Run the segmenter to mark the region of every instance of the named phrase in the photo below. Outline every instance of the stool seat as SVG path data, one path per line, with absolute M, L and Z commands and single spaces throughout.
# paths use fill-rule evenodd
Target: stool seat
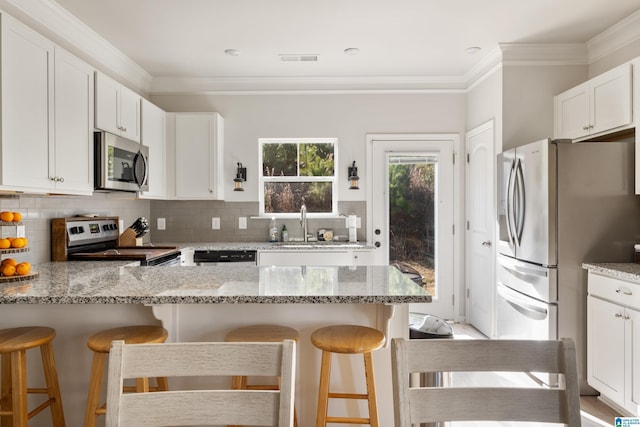
M 27 426 L 28 420 L 46 408 L 50 408 L 53 427 L 65 427 L 65 422 L 53 349 L 53 340 L 56 335 L 54 328 L 36 326 L 20 327 L 0 330 L 0 417 L 2 426 Z M 26 351 L 39 346 L 46 388 L 32 388 L 27 386 L 27 356 Z M 47 399 L 33 410 L 28 409 L 28 394 L 43 394 Z
M 250 326 L 237 328 L 229 332 L 225 337 L 225 342 L 280 342 L 289 339 L 299 342 L 299 334 L 296 329 L 289 327 L 277 325 L 252 325 Z
M 8 353 L 25 350 L 41 346 L 42 345 L 53 340 L 56 334 L 54 328 L 34 326 L 36 327 L 19 327 L 0 330 L 0 354 Z
M 383 333 L 376 329 L 368 327 L 356 325 L 335 325 L 318 329 L 312 333 L 311 338 L 313 345 L 322 350 L 334 353 L 351 354 L 357 354 L 371 352 L 380 348 L 384 345 L 385 337 Z
M 113 328 L 96 333 L 87 340 L 87 345 L 92 351 L 102 353 L 109 353 L 111 346 L 111 342 L 115 340 L 123 340 L 127 344 L 152 343 L 160 343 L 166 341 L 168 334 L 167 330 L 159 326 L 147 325 L 137 325 L 135 326 L 129 326 Z
M 84 427 L 95 427 L 97 422 L 97 416 L 106 414 L 106 404 L 100 406 L 100 395 L 102 387 L 103 373 L 106 360 L 111 348 L 112 340 L 122 340 L 127 344 L 160 343 L 165 342 L 168 336 L 167 330 L 160 326 L 150 325 L 134 325 L 132 326 L 118 327 L 101 331 L 88 338 L 86 346 L 94 352 L 93 357 L 84 423 Z M 167 379 L 163 377 L 156 378 L 157 387 L 150 387 L 148 378 L 137 378 L 135 387 L 122 387 L 125 392 L 145 392 L 159 390 L 168 391 Z
M 381 331 L 369 327 L 357 325 L 334 325 L 317 329 L 311 335 L 311 341 L 313 345 L 322 350 L 322 354 L 317 408 L 316 427 L 324 427 L 328 424 L 338 423 L 345 424 L 368 424 L 372 427 L 378 427 L 378 412 L 376 398 L 372 352 L 382 347 L 385 341 L 385 336 Z M 344 354 L 362 354 L 364 361 L 366 393 L 330 392 L 331 362 L 333 353 Z M 328 416 L 329 399 L 347 399 L 366 400 L 369 414 L 368 418 L 344 417 Z

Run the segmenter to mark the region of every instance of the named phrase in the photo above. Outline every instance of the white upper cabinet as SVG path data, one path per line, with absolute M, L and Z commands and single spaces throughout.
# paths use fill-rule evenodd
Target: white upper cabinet
M 556 96 L 554 100 L 554 130 L 555 138 L 565 138 L 577 140 L 590 138 L 611 132 L 628 128 L 633 125 L 632 92 L 632 67 L 631 63 L 626 63 Z
M 168 115 L 171 119 L 168 127 L 173 134 L 172 142 L 174 146 L 169 152 L 175 152 L 174 175 L 174 192 L 173 196 L 177 199 L 207 199 L 224 200 L 223 157 L 223 118 L 217 113 L 176 113 Z
M 166 112 L 143 98 L 142 103 L 142 144 L 149 148 L 149 189 L 140 193 L 140 198 L 157 199 L 165 199 L 167 195 L 166 176 Z
M 95 81 L 96 90 L 95 99 L 95 127 L 102 130 L 118 135 L 136 142 L 140 142 L 141 138 L 141 102 L 142 98 L 137 94 L 109 77 L 99 72 L 96 72 Z
M 37 33 L 3 13 L 1 17 L 2 35 L 1 64 L 2 96 L 2 164 L 0 185 L 2 189 L 41 193 L 52 192 L 70 194 L 93 194 L 92 164 L 93 96 L 93 69 Z

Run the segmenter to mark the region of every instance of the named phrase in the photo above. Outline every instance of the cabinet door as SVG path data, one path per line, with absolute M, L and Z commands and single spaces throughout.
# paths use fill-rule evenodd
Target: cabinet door
M 162 199 L 166 198 L 167 191 L 166 184 L 166 166 L 165 162 L 166 140 L 165 136 L 166 114 L 163 110 L 146 100 L 142 100 L 142 129 L 141 142 L 149 148 L 149 190 L 140 193 L 140 198 L 153 198 Z
M 353 252 L 353 265 L 357 266 L 361 266 L 370 265 L 372 256 L 371 250 L 359 250 Z
M 118 106 L 120 110 L 119 113 L 120 135 L 128 139 L 138 142 L 141 140 L 141 131 L 140 127 L 141 123 L 140 117 L 141 105 L 141 98 L 139 95 L 125 87 L 121 86 Z
M 625 359 L 624 350 L 625 338 L 624 309 L 617 305 L 594 297 L 589 294 L 587 308 L 587 380 L 590 385 L 615 402 L 622 406 L 624 405 L 625 371 L 624 367 Z
M 1 167 L 2 179 L 2 187 L 10 189 L 45 189 L 53 188 L 53 183 L 50 179 L 52 171 L 49 170 L 49 139 L 53 123 L 52 118 L 53 88 L 51 84 L 53 69 L 53 43 L 6 15 L 2 14 L 1 36 L 2 40 L 1 52 L 2 100 L 2 163 Z
M 217 197 L 216 186 L 217 185 L 215 164 L 218 159 L 216 155 L 216 116 L 209 114 L 198 114 L 178 113 L 175 117 L 175 170 L 176 174 L 175 187 L 176 198 L 185 199 L 213 199 Z
M 556 96 L 554 99 L 555 131 L 554 129 L 555 138 L 562 138 L 575 139 L 587 135 L 589 131 L 589 96 L 588 85 L 585 83 Z
M 614 129 L 632 123 L 632 85 L 631 64 L 625 64 L 622 66 L 614 69 L 590 80 L 590 87 L 591 109 L 590 122 L 591 126 L 590 133 L 594 134 Z
M 93 127 L 93 94 L 94 90 L 93 81 L 94 69 L 87 64 L 57 46 L 55 52 L 55 67 L 54 84 L 56 97 L 54 101 L 55 121 L 54 133 L 55 155 L 51 156 L 50 163 L 55 174 L 56 191 L 75 194 L 91 194 L 93 190 L 93 141 L 92 137 Z
M 628 344 L 626 353 L 628 358 L 626 365 L 627 371 L 628 385 L 626 391 L 626 401 L 625 408 L 635 414 L 640 416 L 640 311 L 631 309 L 626 309 L 626 341 Z
M 120 94 L 120 84 L 103 74 L 96 71 L 95 78 L 95 127 L 102 130 L 118 135 L 120 134 L 120 124 L 118 107 Z

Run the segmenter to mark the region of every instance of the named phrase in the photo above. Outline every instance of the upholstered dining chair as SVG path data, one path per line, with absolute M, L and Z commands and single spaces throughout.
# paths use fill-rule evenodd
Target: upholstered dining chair
M 392 374 L 395 403 L 394 407 L 395 427 L 409 427 L 415 423 L 429 423 L 445 421 L 524 421 L 540 423 L 563 423 L 571 427 L 581 426 L 579 394 L 574 341 L 567 339 L 556 341 L 510 340 L 458 340 L 446 339 L 424 340 L 408 340 L 396 338 L 392 341 Z M 557 387 L 515 387 L 507 386 L 485 387 L 457 387 L 452 384 L 439 387 L 410 386 L 410 374 L 428 372 L 511 372 L 560 374 Z
M 176 426 L 195 425 L 239 425 L 293 427 L 293 411 L 296 343 L 292 339 L 277 343 L 242 343 L 208 342 L 148 344 L 126 344 L 122 341 L 114 341 L 110 353 L 108 377 L 106 427 Z M 171 390 L 171 379 L 169 390 L 149 393 L 122 393 L 124 378 L 156 377 L 175 377 L 244 376 L 273 376 L 281 378 L 280 390 L 241 390 L 223 389 Z

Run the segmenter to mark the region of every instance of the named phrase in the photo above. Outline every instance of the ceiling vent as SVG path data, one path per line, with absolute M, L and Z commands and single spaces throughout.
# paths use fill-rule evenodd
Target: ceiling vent
M 280 60 L 286 62 L 313 62 L 318 61 L 318 55 L 308 54 L 279 54 Z

